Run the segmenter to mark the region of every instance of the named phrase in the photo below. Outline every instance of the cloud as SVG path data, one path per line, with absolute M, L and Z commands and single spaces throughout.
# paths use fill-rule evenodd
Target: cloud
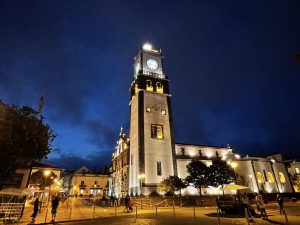
M 58 156 L 50 158 L 44 161 L 49 163 L 63 168 L 69 170 L 75 170 L 83 166 L 87 167 L 93 171 L 97 171 L 101 170 L 104 166 L 111 166 L 108 162 L 112 161 L 111 160 L 111 153 L 109 152 L 104 152 L 106 153 L 100 152 L 96 152 L 87 157 L 82 157 L 78 155 L 68 154 L 61 154 Z

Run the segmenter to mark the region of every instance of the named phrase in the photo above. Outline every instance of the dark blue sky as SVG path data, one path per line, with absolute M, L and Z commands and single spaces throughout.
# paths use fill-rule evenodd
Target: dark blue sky
M 29 105 L 36 108 L 40 96 L 45 95 L 43 114 L 50 125 L 58 135 L 53 147 L 60 149 L 49 155 L 50 161 L 70 169 L 85 165 L 93 169 L 109 163 L 121 125 L 129 133 L 129 87 L 133 77 L 133 58 L 144 41 L 149 41 L 157 48 L 161 48 L 165 57 L 165 71 L 171 80 L 172 103 L 176 142 L 212 145 L 230 145 L 241 154 L 260 155 L 276 152 L 284 152 L 291 158 L 299 156 L 300 138 L 300 89 L 300 65 L 296 63 L 296 56 L 300 51 L 300 1 L 212 1 L 137 1 L 116 0 L 98 1 L 86 0 L 10 1 L 0 0 L 0 99 L 9 104 Z

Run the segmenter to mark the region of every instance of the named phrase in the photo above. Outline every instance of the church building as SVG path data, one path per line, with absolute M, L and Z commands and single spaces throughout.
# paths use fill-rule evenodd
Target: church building
M 113 167 L 112 182 L 112 193 L 118 195 L 123 195 L 127 193 L 134 196 L 142 194 L 147 196 L 152 192 L 156 191 L 158 183 L 170 175 L 175 175 L 183 179 L 187 176 L 186 165 L 194 158 L 198 158 L 210 166 L 212 158 L 219 158 L 225 160 L 229 163 L 234 162 L 236 166 L 235 171 L 240 177 L 244 177 L 244 181 L 245 185 L 249 186 L 251 192 L 265 191 L 270 193 L 285 192 L 294 192 L 287 171 L 283 163 L 270 158 L 258 158 L 242 157 L 238 154 L 234 154 L 232 150 L 229 146 L 211 146 L 175 143 L 174 136 L 174 130 L 172 117 L 171 96 L 169 88 L 170 81 L 164 70 L 164 60 L 161 50 L 154 49 L 149 43 L 145 43 L 142 47 L 134 59 L 133 70 L 134 71 L 133 80 L 130 86 L 130 128 L 129 137 L 127 137 L 122 128 L 119 137 L 115 150 L 112 156 Z M 196 189 L 190 186 L 183 191 L 183 194 L 193 195 L 198 193 Z M 217 194 L 221 190 L 214 188 L 207 188 L 204 194 Z

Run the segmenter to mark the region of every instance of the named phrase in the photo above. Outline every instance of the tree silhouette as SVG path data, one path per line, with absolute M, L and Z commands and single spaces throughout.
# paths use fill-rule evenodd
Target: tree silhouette
M 176 191 L 180 191 L 180 196 L 181 194 L 181 189 L 182 189 L 187 187 L 187 183 L 182 179 L 177 176 L 169 176 L 161 181 L 158 185 L 158 190 L 162 192 L 171 193 L 174 197 L 174 192 Z
M 208 182 L 210 186 L 217 187 L 221 186 L 223 189 L 224 185 L 225 185 L 230 183 L 234 178 L 234 171 L 227 163 L 227 162 L 220 159 L 216 159 L 212 161 L 212 165 L 209 168 L 209 180 Z
M 47 186 L 49 186 L 53 184 L 54 183 L 54 179 L 58 177 L 57 176 L 52 170 L 50 173 L 47 177 L 44 175 L 44 171 L 43 170 L 39 170 L 33 173 L 32 174 L 30 178 L 30 184 L 34 184 L 39 185 L 40 189 L 44 189 Z
M 207 165 L 201 161 L 197 159 L 193 159 L 187 166 L 188 177 L 187 175 L 186 180 L 189 184 L 192 184 L 195 188 L 199 188 L 199 191 L 201 197 L 202 195 L 202 188 L 208 187 L 209 183 L 208 184 L 209 178 L 209 171 Z
M 12 176 L 17 168 L 30 166 L 32 162 L 36 162 L 47 158 L 47 156 L 52 150 L 51 144 L 56 136 L 47 124 L 43 123 L 43 117 L 38 112 L 31 108 L 26 106 L 21 107 L 15 106 L 8 106 L 0 102 L 0 180 L 7 179 L 7 177 Z

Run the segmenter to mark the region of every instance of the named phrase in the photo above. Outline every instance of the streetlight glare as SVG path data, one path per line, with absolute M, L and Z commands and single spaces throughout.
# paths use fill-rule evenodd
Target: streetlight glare
M 44 174 L 46 177 L 49 176 L 50 172 L 51 171 L 47 170 L 43 172 L 45 173 Z
M 231 162 L 231 164 L 230 164 L 233 169 L 235 169 L 237 167 L 237 163 L 235 162 Z

